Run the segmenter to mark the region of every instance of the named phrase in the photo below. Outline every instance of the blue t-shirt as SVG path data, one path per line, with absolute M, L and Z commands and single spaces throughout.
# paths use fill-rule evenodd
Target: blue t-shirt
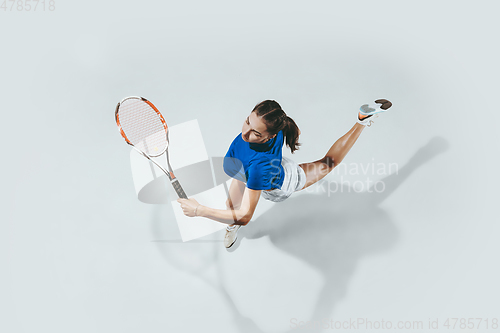
M 246 183 L 249 189 L 258 190 L 268 190 L 276 188 L 281 189 L 283 182 L 285 173 L 281 164 L 282 158 L 282 149 L 284 142 L 283 132 L 281 130 L 273 139 L 261 144 L 245 142 L 242 138 L 241 132 L 232 142 L 224 159 L 223 165 L 225 173 L 231 177 Z

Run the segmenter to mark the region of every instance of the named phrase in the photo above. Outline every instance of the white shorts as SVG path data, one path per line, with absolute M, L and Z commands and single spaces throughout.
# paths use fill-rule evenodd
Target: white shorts
M 304 171 L 297 163 L 292 160 L 288 158 L 283 156 L 281 163 L 284 169 L 285 173 L 283 184 L 281 189 L 274 189 L 270 191 L 261 190 L 261 195 L 264 199 L 269 200 L 275 202 L 280 202 L 285 200 L 289 197 L 295 192 L 301 190 L 304 186 L 306 182 L 306 175 Z

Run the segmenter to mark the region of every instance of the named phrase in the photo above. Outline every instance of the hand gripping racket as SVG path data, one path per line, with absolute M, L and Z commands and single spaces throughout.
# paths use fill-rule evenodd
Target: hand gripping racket
M 168 131 L 168 127 L 165 120 L 162 115 L 152 103 L 143 97 L 133 97 L 125 97 L 116 107 L 115 118 L 119 131 L 127 143 L 162 170 L 169 178 L 172 185 L 180 198 L 187 198 L 187 197 L 179 182 L 176 178 L 169 163 L 168 144 L 169 146 Z M 163 154 L 166 151 L 167 170 L 152 159 L 152 157 L 157 157 Z

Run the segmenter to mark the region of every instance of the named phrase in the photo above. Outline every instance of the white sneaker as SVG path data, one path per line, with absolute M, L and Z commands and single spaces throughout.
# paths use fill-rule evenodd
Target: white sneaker
M 224 244 L 226 248 L 229 248 L 233 245 L 237 238 L 237 233 L 241 226 L 242 225 L 232 225 L 234 226 L 229 226 L 226 228 L 226 232 L 224 240 Z
M 380 99 L 375 101 L 375 104 L 365 104 L 360 107 L 360 111 L 358 113 L 358 118 L 357 122 L 362 125 L 368 126 L 369 127 L 373 121 L 373 119 L 378 117 L 378 113 L 385 112 L 392 106 L 391 102 L 385 99 Z
M 373 119 L 378 117 L 378 114 L 366 116 L 361 114 L 362 113 L 358 113 L 358 118 L 357 122 L 362 125 L 370 127 L 371 125 L 374 121 Z

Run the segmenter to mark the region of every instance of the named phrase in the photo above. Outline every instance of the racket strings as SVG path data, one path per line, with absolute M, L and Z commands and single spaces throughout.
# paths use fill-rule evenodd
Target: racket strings
M 119 108 L 118 115 L 119 122 L 122 129 L 130 143 L 140 150 L 151 156 L 159 155 L 166 149 L 167 145 L 166 129 L 159 115 L 150 105 L 143 101 L 138 99 L 130 99 L 123 101 Z

